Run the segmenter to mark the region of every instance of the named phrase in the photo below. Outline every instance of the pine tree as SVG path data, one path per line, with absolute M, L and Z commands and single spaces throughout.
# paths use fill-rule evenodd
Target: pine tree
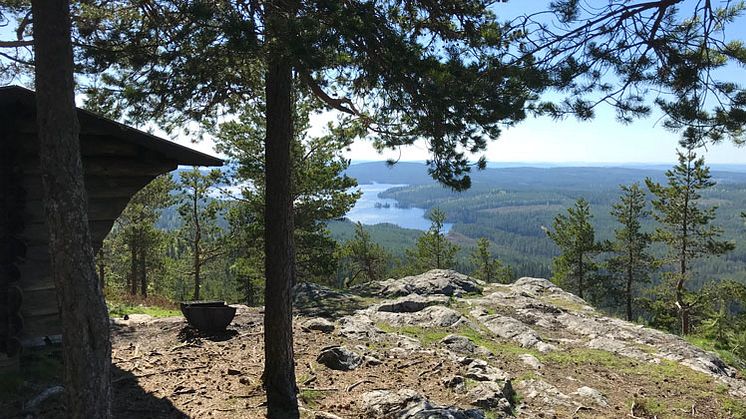
M 73 418 L 109 418 L 111 414 L 111 344 L 107 309 L 97 274 L 88 221 L 87 195 L 80 151 L 78 114 L 75 105 L 75 88 L 70 6 L 69 0 L 33 0 L 32 7 L 36 100 L 36 115 L 40 148 L 39 157 L 44 194 L 45 218 L 50 238 L 51 272 L 55 285 L 65 341 L 63 348 L 65 401 L 66 415 Z
M 409 259 L 409 264 L 414 272 L 419 273 L 432 269 L 451 269 L 455 267 L 456 263 L 456 255 L 460 247 L 448 241 L 443 230 L 446 214 L 438 208 L 433 208 L 428 215 L 428 219 L 432 222 L 429 230 L 421 235 L 418 239 L 414 249 L 407 250 L 407 256 Z
M 655 219 L 659 222 L 652 239 L 663 244 L 667 247 L 666 261 L 676 266 L 676 271 L 667 273 L 666 277 L 672 282 L 675 289 L 675 307 L 678 312 L 681 333 L 685 335 L 691 332 L 690 315 L 693 308 L 698 302 L 698 298 L 692 297 L 685 285 L 690 275 L 690 265 L 695 260 L 710 256 L 722 255 L 734 249 L 734 243 L 719 240 L 723 230 L 711 224 L 716 217 L 716 207 L 702 208 L 700 202 L 701 192 L 715 186 L 703 157 L 698 158 L 691 145 L 683 152 L 677 150 L 678 164 L 666 172 L 667 182 L 665 186 L 646 178 L 646 185 L 656 198 L 652 201 Z
M 482 237 L 477 240 L 477 245 L 474 249 L 471 255 L 471 261 L 475 268 L 471 275 L 477 278 L 488 282 L 509 283 L 512 279 L 512 271 L 509 266 L 504 266 L 501 261 L 493 257 L 489 249 L 490 243 L 487 238 Z
M 210 197 L 210 193 L 215 187 L 222 176 L 219 170 L 213 170 L 207 173 L 202 173 L 198 168 L 194 168 L 190 171 L 181 172 L 178 183 L 179 195 L 179 205 L 178 210 L 183 223 L 180 229 L 180 236 L 188 242 L 191 253 L 191 270 L 190 275 L 193 279 L 193 291 L 192 298 L 198 301 L 201 297 L 201 288 L 203 280 L 203 267 L 225 253 L 222 240 L 222 232 L 217 223 L 218 215 L 223 210 L 221 201 Z
M 647 249 L 651 241 L 650 235 L 642 231 L 641 220 L 650 214 L 646 209 L 646 201 L 645 192 L 641 189 L 639 184 L 635 183 L 630 186 L 621 185 L 622 195 L 618 203 L 613 205 L 611 215 L 615 217 L 621 226 L 614 231 L 615 239 L 611 244 L 613 255 L 607 262 L 608 269 L 614 277 L 623 283 L 626 317 L 628 321 L 633 321 L 633 311 L 632 306 L 635 284 L 648 282 L 655 263 L 653 257 L 648 253 Z
M 155 251 L 164 240 L 164 233 L 155 227 L 162 209 L 174 203 L 171 192 L 175 185 L 170 174 L 161 176 L 152 181 L 144 188 L 134 195 L 116 222 L 116 226 L 113 232 L 113 236 L 121 235 L 129 251 L 129 261 L 130 270 L 127 276 L 127 283 L 130 294 L 135 295 L 139 287 L 141 295 L 147 296 L 148 284 L 147 278 L 149 270 L 161 266 L 163 254 Z
M 365 281 L 372 281 L 382 279 L 386 273 L 391 256 L 388 253 L 382 246 L 377 243 L 373 242 L 368 231 L 366 231 L 362 224 L 358 222 L 355 227 L 355 233 L 353 238 L 344 244 L 342 251 L 347 273 L 345 281 L 345 285 L 349 285 L 359 278 L 361 278 Z
M 272 0 L 260 3 L 156 1 L 143 8 L 137 1 L 85 3 L 80 44 L 95 44 L 97 48 L 82 48 L 87 72 L 104 75 L 87 96 L 117 109 L 117 113 L 132 120 L 160 122 L 170 129 L 181 130 L 191 121 L 206 124 L 264 98 L 266 184 L 265 193 L 265 366 L 263 378 L 267 393 L 267 415 L 271 418 L 298 417 L 293 351 L 291 286 L 295 283 L 292 148 L 295 127 L 293 109 L 295 86 L 302 85 L 326 106 L 343 114 L 340 127 L 358 138 L 370 137 L 378 148 L 394 148 L 425 139 L 433 155 L 428 161 L 429 174 L 448 186 L 462 191 L 471 185 L 470 173 L 475 164 L 468 156 L 485 150 L 488 138 L 497 138 L 503 126 L 526 118 L 526 107 L 548 83 L 546 76 L 533 70 L 531 56 L 506 66 L 514 50 L 508 44 L 521 35 L 507 33 L 487 1 L 463 2 L 459 1 L 398 3 L 344 2 L 302 2 L 295 0 Z M 478 169 L 486 166 L 483 157 L 476 162 Z
M 338 244 L 330 235 L 325 223 L 343 217 L 352 207 L 361 194 L 355 190 L 357 182 L 345 174 L 350 162 L 341 153 L 351 141 L 342 133 L 313 136 L 307 135 L 310 127 L 309 115 L 321 105 L 311 97 L 298 97 L 293 109 L 296 128 L 292 144 L 292 163 L 293 237 L 295 245 L 295 269 L 297 280 L 329 283 L 336 273 L 339 253 Z M 263 245 L 266 177 L 265 179 L 265 148 L 263 142 L 266 132 L 261 106 L 252 105 L 243 110 L 237 119 L 220 125 L 214 132 L 218 150 L 227 155 L 235 169 L 231 181 L 240 188 L 240 196 L 234 197 L 236 201 L 232 209 L 234 217 L 230 217 L 234 250 L 246 262 L 263 263 L 263 257 L 257 255 Z M 263 267 L 255 266 L 252 270 L 264 273 Z
M 595 240 L 595 230 L 591 223 L 592 216 L 589 203 L 584 198 L 579 198 L 576 202 L 574 208 L 567 208 L 567 215 L 563 214 L 556 215 L 553 224 L 554 231 L 546 230 L 547 235 L 551 238 L 560 249 L 561 255 L 553 259 L 553 280 L 562 286 L 574 286 L 580 298 L 584 298 L 587 290 L 596 285 L 593 281 L 598 279 L 597 275 L 599 267 L 594 259 L 602 250 L 602 245 Z

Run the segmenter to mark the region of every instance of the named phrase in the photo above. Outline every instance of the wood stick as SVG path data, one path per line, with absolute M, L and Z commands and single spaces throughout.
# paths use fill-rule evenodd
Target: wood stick
M 350 392 L 356 387 L 363 384 L 368 383 L 374 383 L 373 381 L 366 379 L 362 380 L 361 380 L 351 385 L 346 388 L 346 392 Z

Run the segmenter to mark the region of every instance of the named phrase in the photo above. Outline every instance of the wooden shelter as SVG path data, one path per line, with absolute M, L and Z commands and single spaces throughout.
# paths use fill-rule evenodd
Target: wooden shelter
M 61 334 L 61 325 L 55 287 L 52 279 L 43 201 L 43 192 L 39 163 L 39 141 L 37 135 L 35 93 L 24 87 L 0 87 L 0 358 L 11 359 L 18 353 L 22 344 L 50 336 Z M 174 170 L 180 165 L 203 166 L 221 166 L 221 160 L 113 121 L 78 108 L 81 152 L 88 198 L 88 212 L 93 248 L 97 252 L 114 223 L 133 195 L 159 175 Z

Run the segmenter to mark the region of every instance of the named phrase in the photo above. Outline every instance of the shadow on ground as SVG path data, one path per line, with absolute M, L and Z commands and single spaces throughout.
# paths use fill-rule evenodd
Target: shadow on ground
M 123 370 L 112 364 L 112 391 L 113 395 L 112 412 L 113 418 L 126 419 L 130 418 L 134 419 L 161 418 L 165 419 L 178 418 L 189 418 L 186 414 L 178 409 L 168 400 L 147 392 L 138 385 L 138 377 L 128 371 Z
M 60 345 L 48 345 L 42 348 L 25 350 L 21 358 L 20 372 L 0 375 L 0 416 L 4 418 L 55 418 L 66 417 L 63 393 L 57 390 L 62 383 L 63 366 L 62 361 L 62 350 Z M 112 365 L 112 413 L 114 418 L 169 418 L 184 418 L 189 417 L 174 407 L 171 402 L 144 391 L 138 384 L 137 377 L 130 372 Z M 29 402 L 43 394 L 47 394 L 32 408 L 28 408 Z
M 293 303 L 295 313 L 308 317 L 322 317 L 335 320 L 339 318 L 353 314 L 357 310 L 367 307 L 366 302 L 362 297 L 346 292 L 323 287 L 312 283 L 300 283 L 294 288 Z

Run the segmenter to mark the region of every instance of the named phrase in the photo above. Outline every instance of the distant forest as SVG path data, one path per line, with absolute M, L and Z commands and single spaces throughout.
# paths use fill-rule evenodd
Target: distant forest
M 619 199 L 620 185 L 643 181 L 647 177 L 663 182 L 665 168 L 595 167 L 563 167 L 547 168 L 525 167 L 491 168 L 474 173 L 472 188 L 464 192 L 454 192 L 435 183 L 427 174 L 424 163 L 399 163 L 387 169 L 384 162 L 354 164 L 348 168 L 347 174 L 357 179 L 360 184 L 374 183 L 408 184 L 409 186 L 390 189 L 380 194 L 382 198 L 396 199 L 401 206 L 412 206 L 426 209 L 439 208 L 447 214 L 447 222 L 454 223 L 448 237 L 464 247 L 473 247 L 475 240 L 483 236 L 491 241 L 493 254 L 504 263 L 511 266 L 516 276 L 551 277 L 551 260 L 560 252 L 541 228 L 550 226 L 555 216 L 574 204 L 575 200 L 582 197 L 590 202 L 594 226 L 599 240 L 612 239 L 614 229 L 618 227 L 610 214 L 612 204 Z M 714 257 L 695 263 L 690 285 L 697 289 L 709 280 L 733 279 L 746 284 L 746 243 L 742 241 L 746 228 L 740 214 L 746 207 L 746 173 L 720 170 L 715 166 L 711 174 L 718 185 L 706 192 L 702 204 L 718 206 L 716 224 L 725 230 L 724 238 L 736 242 L 736 250 L 722 257 Z M 403 249 L 414 244 L 416 232 L 391 225 L 368 226 L 372 237 L 394 254 L 403 254 Z M 330 228 L 334 237 L 343 241 L 352 235 L 353 224 L 331 223 Z M 645 221 L 649 230 L 653 229 L 653 219 Z M 462 264 L 466 263 L 464 258 L 459 258 Z

